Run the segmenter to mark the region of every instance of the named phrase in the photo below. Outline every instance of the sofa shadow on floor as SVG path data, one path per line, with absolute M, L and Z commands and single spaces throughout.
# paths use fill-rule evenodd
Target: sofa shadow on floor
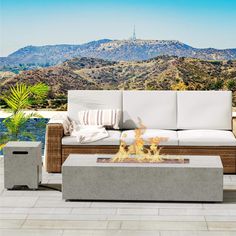
M 236 203 L 236 190 L 224 190 L 223 193 L 223 203 Z
M 223 200 L 222 204 L 229 204 L 236 203 L 236 190 L 224 190 L 223 193 Z M 94 202 L 115 202 L 113 203 L 121 202 L 126 203 L 124 202 L 137 203 L 146 203 L 144 202 L 153 203 L 186 203 L 184 202 L 174 201 L 168 202 L 170 201 L 126 201 L 122 200 L 118 201 L 114 200 L 94 200 Z M 91 202 L 91 200 L 64 200 L 67 202 Z M 220 204 L 222 203 L 216 202 L 208 202 L 207 203 L 216 204 Z M 185 202 L 188 203 L 197 203 L 195 202 Z M 200 203 L 206 203 L 204 202 L 197 202 Z
M 34 191 L 32 192 L 39 191 L 52 191 L 52 190 L 61 192 L 62 191 L 61 187 L 62 188 L 61 184 L 40 184 L 38 189 L 36 190 L 31 190 L 26 186 L 14 186 L 14 188 L 12 189 L 8 189 L 8 191 L 18 191 L 16 190 L 25 191 Z

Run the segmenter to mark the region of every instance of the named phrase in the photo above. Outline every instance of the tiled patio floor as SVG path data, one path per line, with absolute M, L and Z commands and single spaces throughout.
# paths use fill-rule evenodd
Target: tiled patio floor
M 57 191 L 42 189 L 39 191 L 6 191 L 3 187 L 3 158 L 0 158 L 0 236 L 14 235 L 19 236 L 44 236 L 61 235 L 65 236 L 96 235 L 125 235 L 130 236 L 135 235 L 184 236 L 198 236 L 202 235 L 207 236 L 215 236 L 222 235 L 227 236 L 236 235 L 236 175 L 228 175 L 224 176 L 224 204 L 180 203 L 152 203 L 98 202 L 65 202 L 61 197 L 61 192 Z M 43 183 L 58 188 L 61 182 L 61 174 L 48 174 L 44 172 L 43 177 Z

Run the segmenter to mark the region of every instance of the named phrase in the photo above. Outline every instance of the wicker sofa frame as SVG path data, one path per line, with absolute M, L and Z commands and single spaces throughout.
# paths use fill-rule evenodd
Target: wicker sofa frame
M 97 154 L 95 153 L 104 154 L 115 154 L 118 150 L 119 146 L 109 146 L 111 145 L 103 146 L 95 146 L 90 145 L 78 146 L 62 145 L 61 141 L 63 136 L 63 126 L 60 124 L 48 124 L 46 130 L 46 142 L 45 163 L 46 171 L 50 173 L 60 173 L 63 162 L 65 161 L 69 154 L 75 153 L 80 154 Z M 224 168 L 224 173 L 236 173 L 236 147 L 232 146 L 227 147 L 223 146 L 212 147 L 200 146 L 163 146 L 162 151 L 163 154 L 184 155 L 218 155 L 221 157 Z M 233 132 L 236 136 L 236 117 L 232 118 L 233 127 Z

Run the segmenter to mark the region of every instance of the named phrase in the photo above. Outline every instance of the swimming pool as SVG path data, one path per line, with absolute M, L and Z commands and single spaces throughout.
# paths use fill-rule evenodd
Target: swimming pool
M 45 138 L 46 128 L 46 124 L 48 123 L 49 119 L 47 118 L 31 118 L 27 123 L 25 129 L 25 131 L 29 132 L 35 136 L 35 140 L 33 141 L 41 141 L 42 143 L 42 154 L 44 151 Z M 6 131 L 6 128 L 4 124 L 3 123 L 4 118 L 0 118 L 0 133 Z M 31 139 L 24 137 L 20 137 L 20 140 L 25 141 L 32 141 Z M 1 150 L 0 153 L 1 156 L 3 154 Z

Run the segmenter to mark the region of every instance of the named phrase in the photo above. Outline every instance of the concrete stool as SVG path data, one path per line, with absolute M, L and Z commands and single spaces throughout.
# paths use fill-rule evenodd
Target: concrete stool
M 37 189 L 39 184 L 42 180 L 42 165 L 41 146 L 42 148 L 41 142 L 36 142 L 21 141 L 17 142 L 8 142 L 3 150 L 4 156 L 4 187 L 11 190 L 15 186 L 27 186 L 31 189 Z

